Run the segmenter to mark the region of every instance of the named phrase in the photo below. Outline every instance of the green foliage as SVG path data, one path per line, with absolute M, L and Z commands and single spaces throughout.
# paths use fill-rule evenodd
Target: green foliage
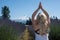
M 26 21 L 26 25 L 32 25 L 32 22 L 30 17 L 29 20 Z
M 1 27 L 0 28 L 0 40 L 16 40 L 16 35 L 13 33 L 15 33 L 14 29 L 10 26 L 9 25 L 5 25 Z
M 5 18 L 9 18 L 11 16 L 9 15 L 10 11 L 9 8 L 7 6 L 3 6 L 5 7 L 2 7 L 2 17 Z
M 50 30 L 51 28 L 50 33 L 50 37 L 49 35 L 50 40 L 60 40 L 59 36 L 60 38 L 60 25 L 51 25 L 51 26 Z

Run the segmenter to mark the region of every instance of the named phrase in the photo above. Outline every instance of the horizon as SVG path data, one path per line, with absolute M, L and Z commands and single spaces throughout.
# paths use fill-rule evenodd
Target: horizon
M 59 16 L 60 10 L 59 12 L 60 8 L 60 4 L 59 6 L 60 2 L 60 0 L 8 0 L 10 1 L 6 0 L 0 0 L 0 17 L 2 15 L 1 12 L 3 6 L 8 6 L 10 10 L 10 17 L 11 15 L 10 19 L 17 19 L 22 17 L 23 19 L 24 16 L 31 17 L 34 11 L 38 8 L 39 4 L 39 2 L 41 2 L 44 9 L 49 13 L 50 17 L 53 17 L 54 16 L 58 18 L 59 20 L 60 18 L 60 14 Z

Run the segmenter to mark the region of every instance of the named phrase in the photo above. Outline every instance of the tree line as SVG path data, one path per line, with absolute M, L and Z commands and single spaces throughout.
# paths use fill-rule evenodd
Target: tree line
M 10 12 L 9 7 L 5 6 L 3 8 L 2 6 L 2 11 L 1 12 L 3 20 L 4 19 L 9 19 L 10 17 Z M 58 19 L 58 18 L 54 16 L 50 18 L 51 22 L 51 23 L 56 24 L 58 24 L 58 21 L 60 25 L 60 19 Z M 30 17 L 29 16 L 29 20 L 26 21 L 27 26 L 28 25 L 32 25 L 32 22 Z

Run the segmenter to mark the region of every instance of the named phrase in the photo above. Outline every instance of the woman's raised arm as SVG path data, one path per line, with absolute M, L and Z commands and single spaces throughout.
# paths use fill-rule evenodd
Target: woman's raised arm
M 49 17 L 49 16 L 46 10 L 44 10 L 41 3 L 40 4 L 40 8 L 47 17 L 48 19 Z
M 32 23 L 35 24 L 35 20 L 34 19 L 36 15 L 40 9 L 40 3 L 38 9 L 37 8 L 35 12 L 34 10 L 34 13 L 32 15 Z
M 47 17 L 48 24 L 50 24 L 50 20 L 49 15 L 46 10 L 43 9 L 41 4 L 40 3 L 40 8 Z
M 39 10 L 38 8 L 32 15 L 32 16 L 33 21 L 35 17 Z

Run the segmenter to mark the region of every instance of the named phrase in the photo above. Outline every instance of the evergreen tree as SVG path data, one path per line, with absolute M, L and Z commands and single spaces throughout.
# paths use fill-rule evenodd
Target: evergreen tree
M 26 21 L 26 25 L 32 25 L 32 22 L 30 17 L 29 20 Z
M 8 7 L 7 6 L 3 6 L 5 7 L 2 7 L 2 16 L 4 19 L 7 18 L 9 19 L 10 15 L 9 16 L 10 11 Z

